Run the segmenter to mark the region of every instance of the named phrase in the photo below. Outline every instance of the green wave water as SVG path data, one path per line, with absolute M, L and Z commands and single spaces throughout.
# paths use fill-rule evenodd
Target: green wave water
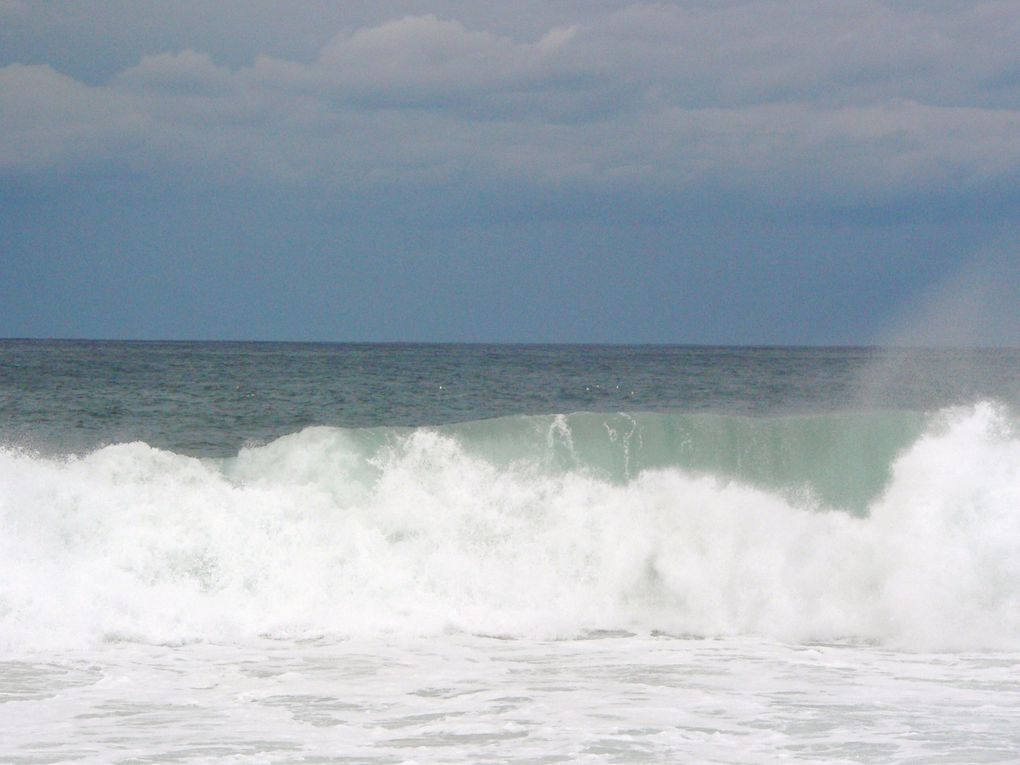
M 862 514 L 888 482 L 892 463 L 923 431 L 929 418 L 918 412 L 883 411 L 879 412 L 763 417 L 673 413 L 609 413 L 581 412 L 572 414 L 504 417 L 428 428 L 456 440 L 466 452 L 500 468 L 524 464 L 552 472 L 582 471 L 604 481 L 622 485 L 647 470 L 672 468 L 734 481 L 777 492 L 796 502 Z M 343 431 L 367 461 L 389 441 L 412 432 L 406 428 L 372 428 Z

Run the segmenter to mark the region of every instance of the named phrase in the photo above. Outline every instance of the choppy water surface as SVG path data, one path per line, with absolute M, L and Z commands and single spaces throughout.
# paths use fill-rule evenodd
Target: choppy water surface
M 881 351 L 865 349 L 552 348 L 1 342 L 0 347 L 0 762 L 1014 762 L 1020 745 L 1020 446 L 1017 415 L 1020 353 L 1002 351 Z

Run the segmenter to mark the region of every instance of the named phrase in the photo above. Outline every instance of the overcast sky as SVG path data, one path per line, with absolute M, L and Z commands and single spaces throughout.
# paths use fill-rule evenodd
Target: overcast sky
M 0 1 L 0 337 L 814 344 L 909 341 L 1020 345 L 1020 236 L 1020 2 L 573 2 L 359 2 L 228 0 Z

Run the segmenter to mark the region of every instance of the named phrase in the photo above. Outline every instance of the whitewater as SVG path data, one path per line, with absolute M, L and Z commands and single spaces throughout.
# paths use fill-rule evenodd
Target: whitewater
M 308 348 L 273 348 L 275 362 L 255 373 L 146 414 L 139 402 L 176 375 L 222 377 L 224 355 L 237 361 L 266 350 L 195 347 L 188 365 L 164 347 L 86 349 L 59 347 L 59 370 L 77 369 L 78 403 L 53 407 L 17 388 L 22 370 L 55 360 L 54 349 L 15 347 L 4 375 L 4 445 L 0 446 L 0 762 L 1017 762 L 1020 732 L 1020 432 L 1009 388 L 997 397 L 926 397 L 926 407 L 784 406 L 756 413 L 747 405 L 790 361 L 769 356 L 736 395 L 713 406 L 505 413 L 494 402 L 490 417 L 409 425 L 386 413 L 344 424 L 319 409 L 300 428 L 281 417 L 267 430 L 258 418 L 280 409 L 252 401 L 285 394 L 291 405 L 315 399 L 292 388 L 295 354 L 307 367 Z M 604 365 L 582 394 L 633 398 L 631 388 L 677 366 L 676 353 L 644 359 L 647 369 L 622 381 L 612 354 L 583 350 L 563 363 Z M 421 387 L 422 410 L 435 405 L 437 370 L 449 369 L 447 350 L 418 349 L 406 374 Z M 317 349 L 321 380 L 370 375 L 334 349 Z M 216 441 L 190 423 L 204 395 L 210 416 L 230 416 L 236 425 Z M 730 350 L 725 360 L 703 366 L 694 382 L 710 388 L 728 362 L 747 368 L 762 352 Z M 473 349 L 462 369 L 489 379 L 509 361 Z M 578 391 L 570 372 L 537 373 L 536 384 Z M 799 360 L 833 381 L 832 350 Z M 131 382 L 113 391 L 96 381 L 111 364 Z M 462 388 L 449 409 L 478 413 Z M 385 413 L 393 391 L 362 398 Z M 517 388 L 506 410 L 524 408 Z

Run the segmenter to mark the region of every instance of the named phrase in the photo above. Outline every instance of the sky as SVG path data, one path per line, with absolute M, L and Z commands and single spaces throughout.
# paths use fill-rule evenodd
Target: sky
M 789 344 L 934 343 L 1020 346 L 1020 2 L 801 0 L 642 3 L 558 0 L 489 3 L 295 0 L 0 0 L 0 337 L 253 340 Z

